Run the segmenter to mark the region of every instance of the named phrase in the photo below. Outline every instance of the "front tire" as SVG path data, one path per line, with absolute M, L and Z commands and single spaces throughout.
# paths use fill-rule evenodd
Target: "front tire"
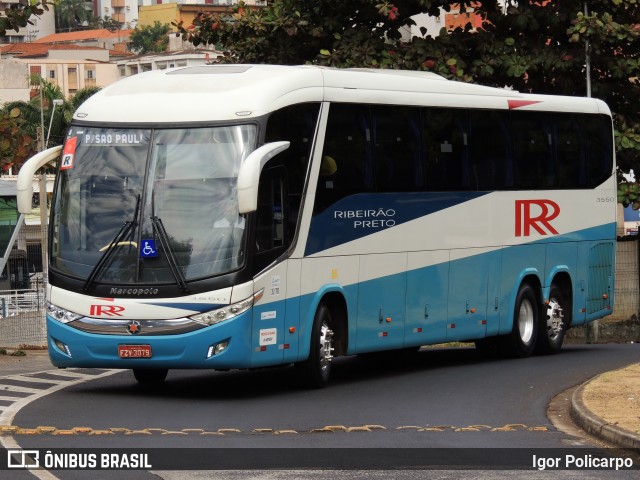
M 332 324 L 332 316 L 331 311 L 328 306 L 324 304 L 320 304 L 315 315 L 311 335 L 311 341 L 309 357 L 307 360 L 296 364 L 296 367 L 300 382 L 304 386 L 310 388 L 322 388 L 327 385 L 330 377 L 333 347 L 333 332 L 330 328 Z
M 523 283 L 520 287 L 517 294 L 516 299 L 513 318 L 513 327 L 511 333 L 500 338 L 500 350 L 503 355 L 516 358 L 522 358 L 530 356 L 533 352 L 536 344 L 539 328 L 539 304 L 535 289 L 527 283 Z
M 546 312 L 544 311 L 541 319 L 537 347 L 538 352 L 542 354 L 557 354 L 561 349 L 567 327 L 565 319 L 568 311 L 568 305 L 561 290 L 557 286 L 552 285 L 550 291 L 549 298 L 549 302 L 546 306 Z
M 147 385 L 157 385 L 163 383 L 168 373 L 168 369 L 133 369 L 133 373 L 135 378 L 140 384 Z

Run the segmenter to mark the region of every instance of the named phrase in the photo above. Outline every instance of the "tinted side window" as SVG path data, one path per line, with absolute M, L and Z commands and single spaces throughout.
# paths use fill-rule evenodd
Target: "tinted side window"
M 426 190 L 430 191 L 467 190 L 471 187 L 466 112 L 461 109 L 428 108 L 423 110 L 423 119 L 422 132 L 425 164 Z
M 594 187 L 599 185 L 612 175 L 613 167 L 613 149 L 612 128 L 611 119 L 604 115 L 593 116 L 586 117 L 584 125 L 585 133 L 587 140 L 587 160 L 586 173 L 588 185 Z
M 471 182 L 473 190 L 489 190 L 504 189 L 506 185 L 513 183 L 513 171 L 510 157 L 509 134 L 506 122 L 505 112 L 485 110 L 470 110 L 469 116 L 470 151 L 471 163 Z
M 421 127 L 420 110 L 414 107 L 373 107 L 372 112 L 372 127 L 374 146 L 376 190 L 380 192 L 398 192 L 423 190 L 423 170 L 420 134 Z
M 553 151 L 550 115 L 544 112 L 510 112 L 510 128 L 513 164 L 513 189 L 530 189 L 549 188 L 553 183 Z
M 555 173 L 553 187 L 563 189 L 576 188 L 580 186 L 586 186 L 586 152 L 585 145 L 586 139 L 578 117 L 573 114 L 555 114 L 556 159 L 554 167 Z
M 329 116 L 326 132 L 321 166 L 318 180 L 314 213 L 319 213 L 342 198 L 353 194 L 374 191 L 374 179 L 373 158 L 369 112 L 368 106 L 344 104 L 332 104 L 329 111 Z
M 265 136 L 265 142 L 284 141 L 290 141 L 289 148 L 277 155 L 268 165 L 272 167 L 280 165 L 286 167 L 286 185 L 287 197 L 285 201 L 287 208 L 287 213 L 284 219 L 285 229 L 287 236 L 285 240 L 287 244 L 291 243 L 300 211 L 311 154 L 311 150 L 319 111 L 319 104 L 302 104 L 286 107 L 273 113 L 268 120 Z

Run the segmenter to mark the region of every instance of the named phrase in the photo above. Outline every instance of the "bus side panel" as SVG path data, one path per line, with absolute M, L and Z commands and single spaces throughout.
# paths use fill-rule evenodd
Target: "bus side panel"
M 576 288 L 577 261 L 578 257 L 578 242 L 565 242 L 563 243 L 551 243 L 547 244 L 546 257 L 546 263 L 544 281 L 545 292 L 547 293 L 553 282 L 555 277 L 560 273 L 566 272 L 570 277 L 572 291 Z
M 347 307 L 348 353 L 353 355 L 356 341 L 356 321 L 358 310 L 358 276 L 360 261 L 360 255 L 347 256 L 304 258 L 302 261 L 300 281 L 301 289 L 299 317 L 301 322 L 298 331 L 299 351 L 297 361 L 308 359 L 310 344 L 310 337 L 315 313 L 324 295 L 332 292 L 336 292 L 344 297 Z
M 447 327 L 447 341 L 466 340 L 483 338 L 486 333 L 487 296 L 488 292 L 489 269 L 492 259 L 490 254 L 483 253 L 481 249 L 469 249 L 465 250 L 452 250 L 451 257 L 449 283 L 449 309 L 449 315 Z M 463 254 L 464 258 L 458 258 Z
M 535 276 L 540 284 L 542 284 L 541 274 L 544 270 L 546 257 L 546 246 L 543 244 L 530 244 L 526 245 L 506 247 L 502 253 L 502 264 L 501 287 L 502 294 L 500 303 L 501 307 L 499 334 L 507 334 L 511 332 L 513 325 L 513 314 L 515 306 L 515 301 L 518 290 L 525 277 L 530 276 Z
M 251 365 L 255 367 L 279 364 L 283 362 L 285 346 L 288 350 L 290 345 L 285 329 L 286 304 L 285 300 L 287 281 L 287 261 L 276 265 L 255 279 L 254 292 L 263 291 L 262 297 L 253 308 L 252 344 L 251 351 Z
M 406 276 L 407 254 L 403 253 L 390 254 L 368 255 L 365 262 L 360 262 L 360 278 L 358 298 L 357 337 L 356 349 L 359 353 L 380 350 L 385 350 L 402 347 L 404 342 L 404 322 L 406 299 Z
M 583 325 L 586 321 L 587 284 L 588 274 L 589 271 L 588 258 L 591 242 L 580 242 L 577 248 L 577 263 L 576 284 L 574 287 L 574 301 L 572 321 L 571 326 L 578 326 Z
M 595 242 L 591 244 L 588 254 L 589 266 L 586 309 L 587 321 L 592 321 L 605 316 L 611 314 L 614 300 L 613 295 L 613 282 L 615 263 L 615 242 L 609 241 L 603 242 Z
M 408 266 L 415 269 L 407 271 L 407 293 L 404 346 L 419 346 L 446 341 L 447 309 L 447 292 L 449 272 L 449 251 L 441 250 L 440 251 L 408 252 Z M 420 268 L 413 268 L 420 265 L 426 265 Z

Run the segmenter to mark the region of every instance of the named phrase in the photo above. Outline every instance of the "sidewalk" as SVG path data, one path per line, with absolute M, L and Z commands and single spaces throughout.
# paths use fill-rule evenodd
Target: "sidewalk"
M 636 363 L 623 368 L 598 375 L 575 390 L 571 400 L 570 414 L 575 423 L 581 428 L 587 432 L 616 446 L 624 448 L 640 448 L 640 363 Z
M 640 448 L 640 363 L 635 363 L 624 368 L 604 373 L 588 381 L 575 390 L 571 400 L 570 413 L 573 420 L 583 430 L 616 446 L 623 448 Z M 26 356 L 13 356 L 10 349 L 6 355 L 0 355 L 0 378 L 11 375 L 31 373 L 50 370 L 55 370 L 49 359 L 47 350 L 25 350 Z

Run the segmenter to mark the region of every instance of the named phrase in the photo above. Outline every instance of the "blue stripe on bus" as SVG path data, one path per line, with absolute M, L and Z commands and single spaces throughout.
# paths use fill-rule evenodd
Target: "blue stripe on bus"
M 189 310 L 195 312 L 202 313 L 210 311 L 226 306 L 227 305 L 221 304 L 214 304 L 192 303 L 181 303 L 159 302 L 145 302 L 146 305 L 150 305 L 171 308 L 181 310 Z
M 391 227 L 458 205 L 491 193 L 492 192 L 444 192 L 412 193 L 357 194 L 346 197 L 332 205 L 320 214 L 313 217 L 311 224 L 305 252 L 306 256 L 355 240 Z

